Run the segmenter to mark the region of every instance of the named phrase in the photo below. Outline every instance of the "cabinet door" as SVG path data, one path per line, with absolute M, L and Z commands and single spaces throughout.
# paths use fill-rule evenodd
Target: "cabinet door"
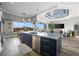
M 28 35 L 28 47 L 29 45 L 32 49 L 32 35 Z
M 41 54 L 44 55 L 49 56 L 49 40 L 45 40 L 47 39 L 45 37 L 41 37 Z
M 20 33 L 20 41 L 23 42 L 23 41 L 22 38 L 23 40 L 23 35 L 24 34 Z
M 52 56 L 56 56 L 57 54 L 56 55 L 57 51 L 57 43 L 55 42 L 58 42 L 54 39 L 50 39 L 50 45 L 49 43 L 50 51 L 50 55 Z
M 44 55 L 56 56 L 56 41 L 57 40 L 48 38 L 44 37 L 41 37 L 41 54 Z
M 46 56 L 50 56 L 50 53 L 49 46 L 43 45 L 42 47 L 41 54 Z
M 20 34 L 20 38 L 22 42 L 23 43 L 24 43 L 30 47 L 32 48 L 32 35 L 26 34 L 27 33 L 22 33 Z
M 25 44 L 29 45 L 28 44 L 28 36 L 27 35 L 29 34 L 24 34 L 24 38 Z
M 23 33 L 21 33 L 20 36 L 20 40 L 23 44 L 25 41 L 25 37 Z
M 25 44 L 29 46 L 30 47 L 32 47 L 32 35 L 26 34 L 25 35 Z

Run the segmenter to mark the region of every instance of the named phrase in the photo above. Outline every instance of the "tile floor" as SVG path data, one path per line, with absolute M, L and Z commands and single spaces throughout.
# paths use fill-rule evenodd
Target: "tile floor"
M 22 53 L 21 54 L 20 49 L 18 47 L 20 44 L 20 40 L 17 38 L 7 38 L 9 39 L 5 39 L 4 44 L 2 47 L 3 49 L 1 53 L 0 54 L 0 55 L 5 56 L 19 56 L 20 55 L 21 57 Z
M 20 39 L 16 38 L 18 37 L 12 38 L 11 37 L 6 39 L 5 38 L 4 44 L 2 48 L 3 48 L 2 53 L 1 51 L 0 56 L 33 56 L 36 55 L 34 56 L 39 55 L 31 49 L 31 48 L 24 44 L 20 42 Z
M 68 39 L 70 38 L 66 39 L 62 39 L 62 46 L 61 55 L 64 56 L 79 56 L 79 37 L 75 38 L 77 39 L 71 39 L 73 38 Z
M 20 39 L 19 39 L 16 37 L 12 38 L 9 38 L 5 39 L 2 52 L 1 51 L 0 56 L 40 56 L 40 55 L 33 51 L 31 48 L 24 44 L 20 43 Z M 60 56 L 79 56 L 79 36 L 78 38 L 74 40 L 72 39 L 62 39 L 62 47 L 61 51 Z

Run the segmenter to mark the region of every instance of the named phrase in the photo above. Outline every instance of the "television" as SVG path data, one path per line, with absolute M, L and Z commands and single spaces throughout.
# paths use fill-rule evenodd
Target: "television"
M 60 28 L 64 28 L 64 24 L 55 24 L 55 28 L 58 28 L 56 29 Z

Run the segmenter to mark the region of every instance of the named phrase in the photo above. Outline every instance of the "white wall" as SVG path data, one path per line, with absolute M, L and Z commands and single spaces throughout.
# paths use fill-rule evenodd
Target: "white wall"
M 66 23 L 64 23 L 64 31 L 66 32 L 70 30 L 73 31 L 74 29 L 74 23 L 68 22 Z
M 72 30 L 74 30 L 74 25 L 79 23 L 79 17 L 71 17 L 73 18 L 62 20 L 64 21 L 59 21 L 62 22 L 65 24 L 65 28 L 64 28 L 66 32 L 70 30 L 74 31 Z
M 64 31 L 66 32 L 70 30 L 72 30 L 73 32 L 74 28 L 74 23 L 75 25 L 78 21 L 79 23 L 79 5 L 58 5 L 58 7 L 56 8 L 61 9 L 69 9 L 69 15 L 63 18 L 57 19 L 49 19 L 45 17 L 45 14 L 49 11 L 51 11 L 49 10 L 47 11 L 38 15 L 37 14 L 38 21 L 40 18 L 40 21 L 45 20 L 47 20 L 51 23 L 55 23 L 53 24 L 58 23 L 56 24 L 60 23 L 64 23 L 64 28 L 65 26 Z M 54 9 L 50 9 L 52 10 Z
M 53 9 L 53 8 L 51 10 L 45 11 L 45 12 L 41 13 L 39 15 L 37 15 L 38 20 L 42 21 L 43 20 L 57 21 L 57 20 L 62 20 L 62 19 L 69 19 L 69 18 L 76 17 L 76 16 L 79 16 L 79 5 L 59 5 L 57 6 L 58 7 Z M 50 11 L 55 9 L 69 9 L 69 15 L 63 18 L 59 18 L 59 19 L 48 19 L 47 17 L 45 17 L 46 13 L 48 13 Z M 41 19 L 41 20 L 40 19 Z
M 13 35 L 14 34 L 12 24 L 12 21 L 5 21 L 4 24 L 4 31 L 6 36 L 11 35 Z M 10 22 L 11 24 L 9 24 Z M 9 27 L 9 25 L 10 25 L 10 26 Z
M 2 19 L 2 14 L 3 14 L 1 10 L 0 12 L 0 22 Z

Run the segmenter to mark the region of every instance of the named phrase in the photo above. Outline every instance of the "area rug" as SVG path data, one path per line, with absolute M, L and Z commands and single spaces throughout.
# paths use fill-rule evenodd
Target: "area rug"
M 22 54 L 24 55 L 29 52 L 33 50 L 28 46 L 25 44 L 21 43 L 19 46 L 19 48 Z

